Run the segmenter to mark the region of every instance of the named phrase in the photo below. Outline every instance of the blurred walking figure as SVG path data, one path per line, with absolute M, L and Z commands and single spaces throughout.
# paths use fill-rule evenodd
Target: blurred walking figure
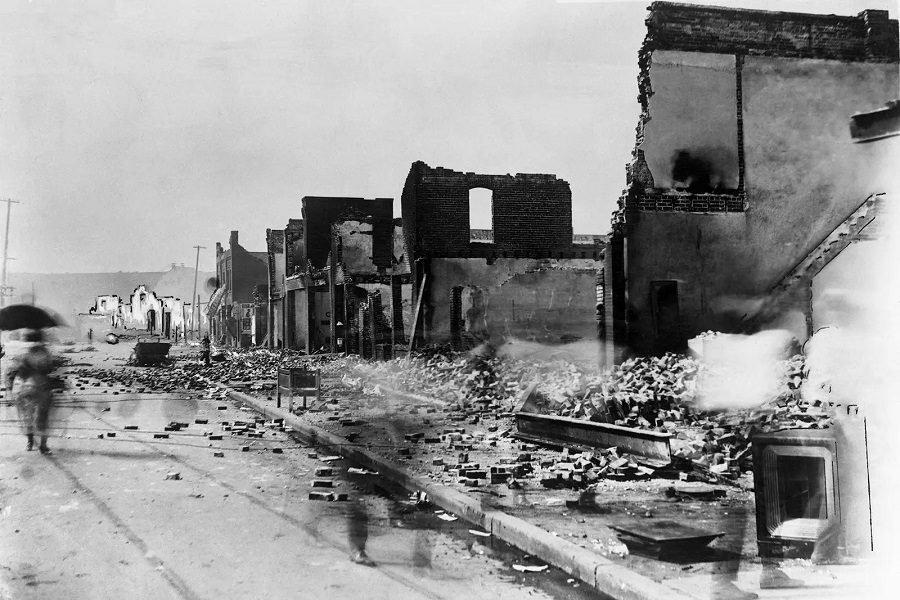
M 205 335 L 201 342 L 201 357 L 206 367 L 210 365 L 211 348 L 209 336 Z
M 40 436 L 39 450 L 43 454 L 51 454 L 47 444 L 47 430 L 52 403 L 52 388 L 49 374 L 53 369 L 53 359 L 43 340 L 43 333 L 39 330 L 27 331 L 24 337 L 24 344 L 21 352 L 9 359 L 5 384 L 10 391 L 18 412 L 20 421 L 27 438 L 26 451 L 33 451 L 35 435 Z
M 350 548 L 350 558 L 352 562 L 366 566 L 375 566 L 374 562 L 367 554 L 365 549 L 368 538 L 368 514 L 362 500 L 358 500 L 352 503 L 347 519 L 348 535 L 348 540 Z

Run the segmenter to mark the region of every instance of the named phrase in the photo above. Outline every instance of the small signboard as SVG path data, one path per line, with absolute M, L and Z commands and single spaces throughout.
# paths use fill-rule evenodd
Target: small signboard
M 289 396 L 289 411 L 293 412 L 293 401 L 295 394 L 303 397 L 303 409 L 307 408 L 307 397 L 311 396 L 318 400 L 320 395 L 321 385 L 320 371 L 316 369 L 296 368 L 279 368 L 277 372 L 277 407 L 281 408 L 281 398 L 283 393 Z
M 240 308 L 240 313 L 241 333 L 248 334 L 252 333 L 253 311 L 253 303 L 241 303 Z

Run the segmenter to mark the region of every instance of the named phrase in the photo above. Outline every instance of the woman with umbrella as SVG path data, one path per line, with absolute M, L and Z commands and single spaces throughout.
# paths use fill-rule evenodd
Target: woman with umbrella
M 0 330 L 24 330 L 23 343 L 19 351 L 12 357 L 7 356 L 6 374 L 4 384 L 10 392 L 17 409 L 27 440 L 26 450 L 33 450 L 35 436 L 40 435 L 39 451 L 43 454 L 51 453 L 47 445 L 47 431 L 53 396 L 50 375 L 54 365 L 52 357 L 44 342 L 43 328 L 58 326 L 60 322 L 41 309 L 30 305 L 14 305 L 0 310 Z

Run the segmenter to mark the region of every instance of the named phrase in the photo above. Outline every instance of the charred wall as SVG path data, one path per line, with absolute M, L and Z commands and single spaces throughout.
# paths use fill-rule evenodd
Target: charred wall
M 608 272 L 614 292 L 606 327 L 614 330 L 614 338 L 643 353 L 661 351 L 670 342 L 674 347 L 707 328 L 733 332 L 778 282 L 870 194 L 880 191 L 864 145 L 851 144 L 847 123 L 852 113 L 881 106 L 898 95 L 897 22 L 880 11 L 866 11 L 855 18 L 723 9 L 656 2 L 651 6 L 646 40 L 639 56 L 639 99 L 642 107 L 634 155 L 627 172 L 629 187 L 613 220 L 621 238 Z M 701 159 L 692 166 L 707 170 L 707 186 L 694 187 L 676 163 L 681 150 Z M 797 309 L 803 311 L 808 298 L 797 296 Z
M 440 167 L 432 168 L 422 162 L 416 162 L 411 167 L 402 195 L 402 214 L 407 246 L 415 258 L 456 257 L 542 257 L 571 250 L 573 234 L 572 229 L 571 193 L 568 182 L 550 174 L 485 175 L 460 172 Z M 472 242 L 470 234 L 469 191 L 475 187 L 492 190 L 493 243 Z
M 355 216 L 364 216 L 373 218 L 376 247 L 379 251 L 373 258 L 379 266 L 390 267 L 390 247 L 393 231 L 393 200 L 388 198 L 370 199 L 342 197 L 327 197 L 307 196 L 302 199 L 302 208 L 306 257 L 315 269 L 325 267 L 331 247 L 331 226 L 340 219 Z
M 513 338 L 556 344 L 580 340 L 597 340 L 597 277 L 603 263 L 590 259 L 498 259 L 490 265 L 484 259 L 447 258 L 430 260 L 432 283 L 429 287 L 425 315 L 428 344 L 452 342 L 468 348 L 487 340 L 498 342 Z

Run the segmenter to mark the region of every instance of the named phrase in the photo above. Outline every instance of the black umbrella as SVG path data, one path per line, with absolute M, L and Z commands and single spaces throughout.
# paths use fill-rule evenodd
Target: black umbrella
M 40 329 L 65 325 L 62 319 L 44 309 L 33 305 L 21 304 L 17 304 L 0 309 L 0 330 L 35 329 Z

